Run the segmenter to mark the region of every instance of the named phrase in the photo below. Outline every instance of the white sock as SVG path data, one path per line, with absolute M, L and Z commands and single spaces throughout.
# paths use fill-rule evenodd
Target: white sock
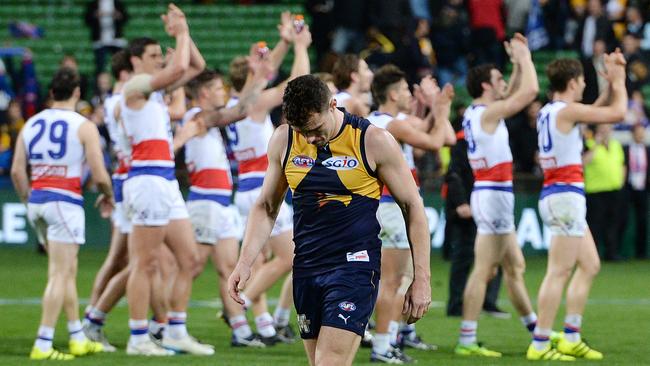
M 244 293 L 240 293 L 240 296 L 243 301 L 244 301 L 244 305 L 243 305 L 245 309 L 249 309 L 251 307 L 252 303 L 251 299 L 247 297 Z
M 400 322 L 400 332 L 401 332 L 403 336 L 410 340 L 414 340 L 417 336 L 416 329 L 416 325 L 414 324 L 407 324 L 403 322 Z
M 186 312 L 179 312 L 169 311 L 168 314 L 168 326 L 165 334 L 175 339 L 180 339 L 188 335 L 186 325 L 186 320 L 187 316 Z
M 104 323 L 106 318 L 106 313 L 98 309 L 93 307 L 88 313 L 86 316 L 84 320 L 88 320 L 88 324 L 99 326 L 103 326 Z
M 547 348 L 550 344 L 550 337 L 552 330 L 550 329 L 543 329 L 538 326 L 534 328 L 533 337 L 533 345 L 537 351 L 541 351 Z
M 473 321 L 463 320 L 461 323 L 461 327 L 459 341 L 460 345 L 469 345 L 477 343 L 477 325 L 478 327 L 477 321 Z
M 148 329 L 150 333 L 155 334 L 156 334 L 162 330 L 164 331 L 167 325 L 167 323 L 162 323 L 157 321 L 154 316 L 149 322 L 148 325 Z
M 238 315 L 229 318 L 229 323 L 233 330 L 233 333 L 237 339 L 244 339 L 250 337 L 252 334 L 252 330 L 248 323 L 247 319 L 246 319 L 245 315 Z
M 581 341 L 581 336 L 580 332 L 582 320 L 582 316 L 579 314 L 567 314 L 565 317 L 564 332 L 564 336 L 566 340 L 573 343 Z
M 537 321 L 537 316 L 535 312 L 531 312 L 531 313 L 525 316 L 520 317 L 520 319 L 522 323 L 529 331 L 529 332 L 533 332 L 535 328 Z
M 129 341 L 134 344 L 145 342 L 149 340 L 148 331 L 148 321 L 145 319 L 129 319 L 130 336 Z
M 390 336 L 390 345 L 393 346 L 397 346 L 397 337 L 399 330 L 399 323 L 395 321 L 390 321 L 388 327 L 388 333 Z
M 52 347 L 53 340 L 54 334 L 55 329 L 53 327 L 49 327 L 41 325 L 38 330 L 37 337 L 34 345 L 42 351 L 45 352 L 49 351 Z
M 390 347 L 390 333 L 376 333 L 374 336 L 372 341 L 373 345 L 373 352 L 377 353 L 382 355 L 387 353 Z
M 274 322 L 276 326 L 281 327 L 286 327 L 289 323 L 289 321 L 291 310 L 287 308 L 282 308 L 278 306 L 275 310 L 274 315 Z
M 67 326 L 71 340 L 79 341 L 83 341 L 86 340 L 86 336 L 82 330 L 82 326 L 80 320 L 75 320 L 73 321 L 68 321 Z
M 259 334 L 264 337 L 272 337 L 276 335 L 275 327 L 274 329 L 273 324 L 273 318 L 267 311 L 259 316 L 255 317 L 255 323 Z

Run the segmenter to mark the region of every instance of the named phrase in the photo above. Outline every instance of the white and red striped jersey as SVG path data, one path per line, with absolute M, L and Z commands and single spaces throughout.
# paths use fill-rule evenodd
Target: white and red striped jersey
M 28 162 L 31 167 L 31 184 L 32 192 L 29 199 L 30 203 L 43 203 L 53 201 L 63 201 L 83 205 L 81 182 L 82 165 L 85 159 L 84 149 L 78 135 L 79 128 L 87 119 L 74 111 L 59 109 L 47 109 L 28 119 L 22 131 L 22 136 L 25 145 Z
M 263 121 L 254 121 L 249 117 L 228 125 L 226 131 L 231 149 L 239 165 L 238 172 L 239 182 L 238 187 L 238 191 L 248 191 L 256 189 L 262 186 L 265 173 L 268 167 L 268 161 L 267 152 L 268 144 L 274 131 L 274 127 L 268 113 Z M 226 108 L 230 108 L 238 103 L 238 99 L 234 97 L 227 102 Z
M 123 126 L 115 120 L 115 109 L 121 98 L 121 94 L 115 93 L 105 99 L 104 104 L 104 119 L 111 141 L 112 148 L 118 160 L 118 164 L 113 175 L 114 178 L 125 178 L 129 168 L 129 161 L 131 153 L 131 147 L 123 127 Z
M 223 139 L 218 128 L 213 127 L 209 129 L 205 135 L 193 137 L 185 145 L 185 160 L 189 174 L 190 182 L 190 191 L 188 197 L 188 201 L 195 200 L 209 200 L 217 202 L 225 206 L 230 205 L 232 192 L 232 178 L 230 174 L 230 165 L 227 157 Z M 183 118 L 183 124 L 192 119 L 202 109 L 195 107 L 186 112 Z
M 582 157 L 583 143 L 579 128 L 576 124 L 567 135 L 557 129 L 557 113 L 566 106 L 566 102 L 555 101 L 547 104 L 540 110 L 537 120 L 539 160 L 544 173 L 544 180 L 542 194 L 542 198 L 548 194 L 571 191 L 583 194 L 584 184 Z
M 141 175 L 155 175 L 171 180 L 175 179 L 173 147 L 170 119 L 161 90 L 152 93 L 143 107 L 137 111 L 127 107 L 124 98 L 120 98 L 121 109 L 120 116 L 132 150 L 130 168 L 128 175 L 130 177 Z
M 486 189 L 512 192 L 513 167 L 512 156 L 509 144 L 509 135 L 504 119 L 500 120 L 494 133 L 490 134 L 484 131 L 481 126 L 481 116 L 487 107 L 484 105 L 471 105 L 465 111 L 463 123 L 464 135 L 468 145 L 468 158 L 474 174 L 475 181 L 473 190 Z
M 378 111 L 374 111 L 366 118 L 375 126 L 380 128 L 387 129 L 389 124 L 394 120 L 405 120 L 408 116 L 400 111 L 395 118 L 387 113 L 383 113 Z M 419 186 L 419 182 L 413 154 L 413 146 L 400 142 L 402 153 L 412 174 L 417 185 Z M 381 202 L 389 201 L 394 203 L 394 200 L 387 187 L 384 184 L 380 201 Z

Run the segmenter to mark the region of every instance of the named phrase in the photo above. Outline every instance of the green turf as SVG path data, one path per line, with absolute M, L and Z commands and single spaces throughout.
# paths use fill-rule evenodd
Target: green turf
M 606 360 L 592 363 L 581 360 L 576 364 L 613 365 L 650 365 L 649 345 L 650 333 L 649 321 L 650 317 L 650 261 L 605 264 L 594 285 L 583 328 L 584 333 L 594 347 L 604 352 Z M 523 356 L 530 338 L 514 315 L 511 320 L 481 319 L 478 337 L 490 347 L 504 353 L 504 358 L 493 360 L 456 357 L 451 353 L 457 338 L 459 318 L 446 318 L 441 303 L 445 301 L 449 265 L 434 256 L 432 263 L 432 281 L 433 299 L 436 305 L 418 325 L 418 331 L 425 340 L 438 344 L 441 349 L 434 352 L 408 351 L 410 355 L 419 360 L 419 365 L 529 365 Z M 75 360 L 73 364 L 86 365 L 305 365 L 306 361 L 301 344 L 283 345 L 261 350 L 235 349 L 229 347 L 230 332 L 215 316 L 217 309 L 204 306 L 190 308 L 189 329 L 193 335 L 216 346 L 216 355 L 211 357 L 179 356 L 161 360 L 127 356 L 121 351 L 114 354 L 103 354 Z M 29 250 L 3 247 L 0 251 L 0 299 L 34 299 L 40 296 L 45 284 L 47 259 Z M 9 305 L 4 302 L 0 306 L 0 365 L 23 365 L 29 363 L 27 356 L 38 326 L 40 306 L 36 304 Z M 80 252 L 78 285 L 81 298 L 87 298 L 94 275 L 106 252 L 89 248 Z M 123 351 L 128 336 L 126 309 L 122 304 L 111 315 L 105 327 L 110 338 Z M 192 300 L 197 302 L 217 299 L 217 290 L 214 270 L 209 268 L 195 283 Z M 534 297 L 543 275 L 545 259 L 540 257 L 528 259 L 527 284 Z M 68 348 L 64 319 L 60 318 L 54 343 L 61 348 Z M 369 350 L 361 349 L 358 353 L 355 364 L 368 364 Z M 513 311 L 503 292 L 501 298 L 504 309 Z M 277 286 L 269 294 L 269 298 L 277 298 L 279 290 Z

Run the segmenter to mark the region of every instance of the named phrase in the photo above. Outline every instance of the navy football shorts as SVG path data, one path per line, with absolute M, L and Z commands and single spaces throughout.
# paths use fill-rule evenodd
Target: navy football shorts
M 327 326 L 346 330 L 363 336 L 368 321 L 372 313 L 377 299 L 379 283 L 379 271 L 366 269 L 350 268 L 341 268 L 319 275 L 293 279 L 293 285 L 294 303 L 297 311 L 300 334 L 302 339 L 312 339 L 318 337 L 321 326 Z

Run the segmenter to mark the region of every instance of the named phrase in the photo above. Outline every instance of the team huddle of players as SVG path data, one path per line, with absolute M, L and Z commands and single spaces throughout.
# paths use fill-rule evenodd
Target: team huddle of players
M 254 262 L 250 279 L 236 297 L 229 295 L 225 285 L 237 265 L 247 217 L 262 193 L 274 129 L 269 112 L 282 104 L 288 83 L 311 72 L 307 51 L 312 37 L 301 17 L 283 12 L 278 30 L 281 39 L 271 51 L 263 42 L 252 45 L 250 55 L 234 59 L 230 66 L 231 93 L 228 100 L 223 75 L 205 68 L 205 61 L 192 40 L 184 14 L 173 4 L 162 18 L 167 34 L 175 39 L 175 48 L 164 56 L 157 41 L 147 38 L 132 39 L 128 48 L 113 55 L 114 90 L 105 103 L 105 116 L 117 162 L 111 181 L 104 167 L 96 128 L 73 110 L 79 95 L 77 75 L 70 69 L 59 69 L 52 82 L 53 106 L 28 120 L 17 144 L 12 176 L 19 195 L 28 206 L 29 220 L 48 249 L 49 269 L 40 327 L 30 357 L 36 359 L 66 360 L 91 353 L 116 351 L 102 331 L 108 313 L 126 293 L 128 300 L 130 337 L 125 351 L 131 355 L 165 356 L 177 353 L 212 355 L 215 347 L 200 342 L 186 331 L 187 310 L 193 282 L 210 257 L 221 282 L 222 317 L 232 330 L 232 347 L 264 347 L 296 341 L 289 321 L 295 293 L 291 274 L 294 263 L 294 222 L 291 205 L 281 202 L 266 247 Z M 465 290 L 460 336 L 455 354 L 500 357 L 477 342 L 477 322 L 489 280 L 501 265 L 513 305 L 533 338 L 526 357 L 532 360 L 602 359 L 602 353 L 590 348 L 580 337 L 582 315 L 592 281 L 599 269 L 598 255 L 586 222 L 579 122 L 612 123 L 621 120 L 627 104 L 624 59 L 619 51 L 605 56 L 607 91 L 592 105 L 580 104 L 585 83 L 579 61 L 565 59 L 553 61 L 547 69 L 553 97 L 538 116 L 540 162 L 544 171 L 544 184 L 539 203 L 540 213 L 553 234 L 547 273 L 540 289 L 537 315 L 533 310 L 523 278 L 525 261 L 515 239 L 512 161 L 504 119 L 521 111 L 539 94 L 537 75 L 524 37 L 518 34 L 505 46 L 514 68 L 508 84 L 494 65 L 482 65 L 470 70 L 466 84 L 473 101 L 465 113 L 463 127 L 475 180 L 470 207 L 478 228 L 475 265 Z M 455 143 L 456 136 L 448 119 L 454 94 L 452 86 L 439 87 L 431 76 L 424 79 L 410 91 L 404 72 L 392 65 L 383 66 L 373 73 L 359 56 L 343 55 L 335 65 L 333 76 L 319 75 L 338 107 L 346 108 L 345 123 L 361 126 L 349 114 L 364 117 L 375 127 L 386 130 L 399 144 L 404 159 L 417 183 L 414 156 Z M 402 207 L 385 185 L 380 195 L 376 217 L 381 227 L 381 280 L 374 309 L 376 320 L 375 335 L 362 338 L 372 346 L 371 362 L 402 364 L 414 361 L 402 351 L 406 347 L 430 350 L 437 348 L 422 341 L 401 310 L 414 277 L 412 247 Z M 85 161 L 100 192 L 97 205 L 105 217 L 111 216 L 113 228 L 109 254 L 97 275 L 83 322 L 79 319 L 76 278 L 78 244 L 84 244 L 84 216 L 81 186 L 81 167 Z M 70 354 L 52 348 L 55 324 L 62 307 L 68 320 Z M 184 201 L 176 179 L 174 153 L 183 147 L 190 183 L 188 198 Z M 317 158 L 334 171 L 368 168 L 363 152 L 363 165 L 356 159 Z M 272 88 L 266 88 L 292 46 L 294 55 L 290 77 Z M 567 313 L 563 332 L 553 333 L 551 328 L 567 282 Z M 273 316 L 269 312 L 265 292 L 284 277 L 281 295 Z M 345 301 L 338 303 L 340 324 L 326 324 L 348 330 L 348 312 L 356 310 L 355 302 Z M 312 168 L 315 159 L 302 155 L 291 156 L 297 137 L 284 156 L 299 168 Z M 238 190 L 234 191 L 225 143 L 229 144 L 238 166 Z M 348 253 L 347 262 L 369 262 L 367 251 Z M 301 336 L 310 339 L 310 324 L 302 314 L 298 317 Z M 295 270 L 303 276 L 305 261 L 297 258 Z M 249 311 L 254 314 L 256 333 L 246 319 Z M 378 109 L 370 113 L 371 97 Z M 327 140 L 318 147 L 326 154 Z M 172 135 L 172 121 L 180 121 Z M 311 184 L 306 177 L 299 185 Z

